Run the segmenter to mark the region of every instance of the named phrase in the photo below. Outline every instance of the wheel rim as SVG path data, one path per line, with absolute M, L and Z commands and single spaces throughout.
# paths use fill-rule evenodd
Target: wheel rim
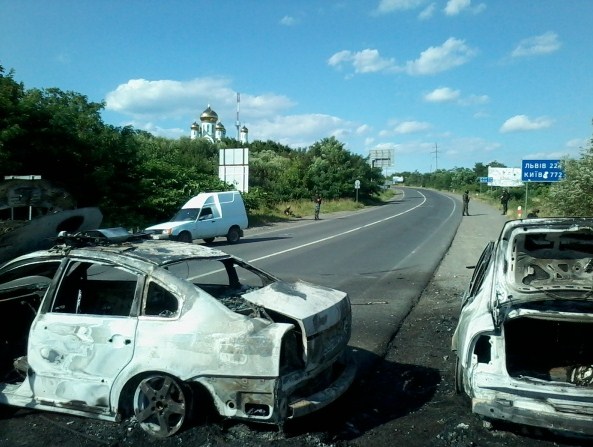
M 162 438 L 170 436 L 176 433 L 183 425 L 187 416 L 186 396 L 181 385 L 174 379 L 170 377 L 157 375 L 143 379 L 137 386 L 134 398 L 134 411 L 139 424 L 144 431 L 154 436 Z

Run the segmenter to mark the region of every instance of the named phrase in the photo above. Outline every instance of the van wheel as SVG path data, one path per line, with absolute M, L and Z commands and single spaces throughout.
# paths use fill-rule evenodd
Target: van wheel
M 232 244 L 236 243 L 240 240 L 240 235 L 238 227 L 231 227 L 228 232 L 227 237 L 227 241 Z
M 190 233 L 186 231 L 182 231 L 177 237 L 177 241 L 187 243 L 192 243 L 193 241 L 192 237 Z
M 205 238 L 203 239 L 205 243 L 211 243 L 216 239 L 213 237 L 208 237 L 210 238 Z

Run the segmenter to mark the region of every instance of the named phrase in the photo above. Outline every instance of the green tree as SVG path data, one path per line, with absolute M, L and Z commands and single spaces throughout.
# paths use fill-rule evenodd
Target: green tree
M 591 199 L 593 196 L 593 139 L 589 142 L 589 147 L 583 150 L 580 159 L 567 159 L 563 161 L 563 169 L 566 177 L 561 181 L 553 184 L 550 188 L 549 193 L 549 206 L 552 211 L 553 215 L 564 216 L 593 216 L 593 202 Z

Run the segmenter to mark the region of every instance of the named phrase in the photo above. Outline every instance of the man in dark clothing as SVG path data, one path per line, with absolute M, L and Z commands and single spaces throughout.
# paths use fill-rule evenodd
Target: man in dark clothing
M 469 192 L 470 191 L 466 190 L 462 197 L 463 203 L 463 211 L 462 215 L 465 216 L 469 216 L 469 212 L 468 210 L 470 198 L 469 196 Z
M 506 189 L 504 189 L 500 198 L 500 199 L 502 206 L 502 214 L 506 216 L 508 209 L 508 202 L 510 199 L 510 195 Z

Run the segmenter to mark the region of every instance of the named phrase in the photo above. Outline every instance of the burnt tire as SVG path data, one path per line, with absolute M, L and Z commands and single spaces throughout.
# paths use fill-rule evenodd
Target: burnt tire
M 182 382 L 170 376 L 163 374 L 155 374 L 144 378 L 137 385 L 133 398 L 133 410 L 139 425 L 147 433 L 158 438 L 165 438 L 175 434 L 190 420 L 192 395 L 191 389 Z
M 190 233 L 186 231 L 182 231 L 177 237 L 177 241 L 187 243 L 192 243 L 193 241 L 191 234 L 192 233 Z
M 240 231 L 238 227 L 231 227 L 228 232 L 226 238 L 227 236 L 227 241 L 232 244 L 237 243 L 240 239 Z

